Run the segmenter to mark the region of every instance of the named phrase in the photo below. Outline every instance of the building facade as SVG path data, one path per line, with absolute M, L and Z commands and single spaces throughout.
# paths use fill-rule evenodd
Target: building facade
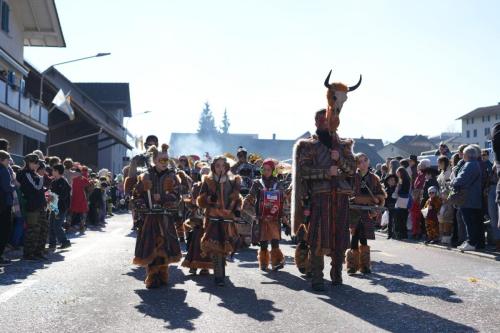
M 48 126 L 48 111 L 39 100 L 38 94 L 33 94 L 27 91 L 26 87 L 30 69 L 24 63 L 24 46 L 56 47 L 66 47 L 54 1 L 50 0 L 31 1 L 27 0 L 0 0 L 0 136 L 9 140 L 12 154 L 15 158 L 37 149 L 45 149 Z
M 468 144 L 477 144 L 482 148 L 491 148 L 491 129 L 495 123 L 500 122 L 500 103 L 496 105 L 478 108 L 466 114 L 459 118 L 462 123 L 462 140 Z

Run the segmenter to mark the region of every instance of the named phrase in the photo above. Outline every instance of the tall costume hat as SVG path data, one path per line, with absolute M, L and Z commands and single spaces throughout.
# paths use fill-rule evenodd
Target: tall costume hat
M 328 106 L 326 116 L 330 133 L 336 132 L 337 129 L 340 123 L 339 115 L 341 111 L 343 104 L 347 99 L 347 93 L 356 90 L 360 85 L 362 80 L 362 76 L 361 74 L 358 83 L 353 86 L 349 87 L 342 83 L 338 82 L 330 83 L 330 78 L 332 71 L 331 69 L 324 82 L 325 87 L 328 89 L 327 94 Z

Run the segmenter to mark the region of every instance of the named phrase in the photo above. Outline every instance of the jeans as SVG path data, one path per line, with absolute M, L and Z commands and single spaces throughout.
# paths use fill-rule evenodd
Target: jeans
M 69 243 L 63 227 L 66 217 L 66 213 L 60 213 L 57 215 L 51 211 L 50 216 L 50 220 L 49 241 L 49 245 L 55 246 L 58 242 L 62 244 Z
M 460 208 L 460 212 L 465 225 L 466 237 L 469 244 L 475 246 L 479 246 L 480 236 L 480 232 L 482 229 L 479 223 L 483 223 L 481 217 L 480 219 L 481 213 L 481 209 L 467 208 Z

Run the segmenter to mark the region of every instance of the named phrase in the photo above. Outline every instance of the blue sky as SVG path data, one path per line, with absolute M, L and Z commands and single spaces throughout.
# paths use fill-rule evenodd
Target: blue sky
M 55 0 L 67 45 L 65 49 L 25 48 L 25 57 L 36 67 L 42 70 L 54 63 L 102 52 L 112 52 L 111 56 L 60 66 L 59 70 L 74 82 L 130 82 L 133 114 L 152 109 L 152 114 L 139 115 L 129 121 L 129 129 L 137 134 L 157 134 L 162 141 L 167 141 L 171 132 L 191 132 L 196 130 L 203 103 L 208 100 L 218 123 L 227 107 L 231 123 L 230 133 L 258 133 L 267 139 L 275 132 L 279 138 L 294 138 L 313 128 L 313 113 L 326 105 L 325 90 L 322 83 L 330 68 L 334 69 L 333 79 L 352 86 L 363 73 L 363 83 L 358 90 L 350 94 L 342 112 L 340 132 L 342 136 L 380 138 L 392 141 L 405 134 L 435 134 L 461 126 L 454 119 L 480 106 L 497 104 L 500 100 L 500 1 L 494 1 L 275 1 L 101 0 Z

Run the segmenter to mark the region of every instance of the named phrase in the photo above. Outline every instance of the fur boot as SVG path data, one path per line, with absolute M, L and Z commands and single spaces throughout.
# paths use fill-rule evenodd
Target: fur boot
M 145 284 L 147 289 L 159 288 L 161 284 L 159 274 L 159 266 L 148 266 L 146 269 L 146 275 Z
M 159 270 L 159 277 L 161 284 L 166 285 L 167 285 L 168 281 L 169 274 L 168 271 L 168 266 L 161 266 Z
M 301 244 L 299 243 L 296 248 L 295 253 L 294 260 L 295 258 L 295 263 L 300 272 L 301 273 L 305 275 L 309 273 L 310 273 L 309 256 L 309 252 L 307 246 L 308 245 Z
M 346 257 L 347 271 L 348 275 L 350 275 L 354 274 L 358 271 L 359 267 L 359 250 L 357 249 L 349 249 L 346 253 Z
M 271 250 L 271 261 L 272 269 L 273 271 L 281 269 L 284 267 L 284 256 L 280 248 L 274 248 L 272 249 Z
M 267 270 L 269 265 L 270 259 L 269 251 L 266 248 L 265 250 L 261 249 L 260 248 L 258 256 L 259 266 L 259 268 L 264 271 L 266 271 Z
M 360 248 L 360 252 L 359 256 L 360 260 L 360 269 L 361 273 L 366 274 L 367 274 L 371 273 L 370 260 L 370 247 L 367 245 L 361 245 Z

